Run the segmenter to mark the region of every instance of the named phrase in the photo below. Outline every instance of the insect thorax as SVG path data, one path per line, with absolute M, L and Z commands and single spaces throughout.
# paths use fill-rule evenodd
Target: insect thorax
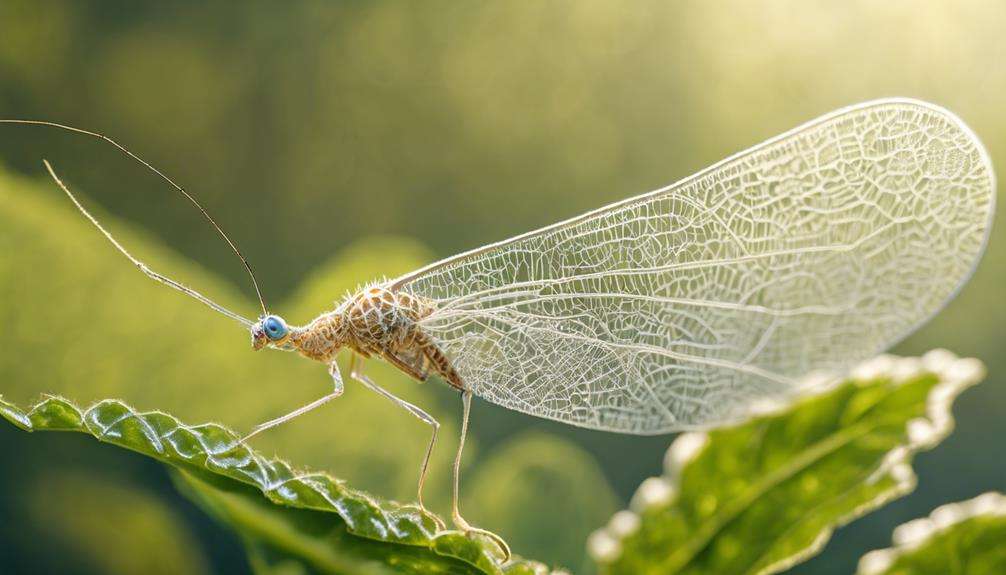
M 405 292 L 395 292 L 380 286 L 370 286 L 353 295 L 345 306 L 339 306 L 343 311 L 343 317 L 347 324 L 349 334 L 364 351 L 377 352 L 401 347 L 417 327 L 415 323 L 430 313 L 431 309 L 417 298 Z
M 356 293 L 347 297 L 334 311 L 319 316 L 297 334 L 296 345 L 302 354 L 313 359 L 329 362 L 342 347 L 349 347 L 365 355 L 377 354 L 409 347 L 418 332 L 417 322 L 432 311 L 432 306 L 419 298 L 403 291 L 395 292 L 378 285 L 365 287 Z

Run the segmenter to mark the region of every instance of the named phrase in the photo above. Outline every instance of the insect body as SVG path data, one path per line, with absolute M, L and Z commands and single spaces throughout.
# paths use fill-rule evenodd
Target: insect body
M 279 316 L 268 316 L 251 327 L 253 346 L 257 350 L 267 345 L 282 349 L 293 349 L 308 358 L 327 363 L 333 361 L 341 349 L 348 348 L 366 359 L 375 355 L 394 365 L 417 380 L 426 381 L 432 370 L 457 390 L 464 390 L 464 384 L 448 359 L 419 323 L 434 310 L 430 302 L 402 291 L 396 291 L 380 286 L 369 286 L 349 297 L 333 311 L 323 314 L 304 327 L 289 328 Z M 279 325 L 281 329 L 269 330 L 269 325 Z
M 333 392 L 284 416 L 258 426 L 248 437 L 323 405 L 342 394 L 343 382 L 335 357 L 341 349 L 351 350 L 350 376 L 431 426 L 431 439 L 420 472 L 419 499 L 439 425 L 428 413 L 383 389 L 361 371 L 364 358 L 381 358 L 420 382 L 435 374 L 463 395 L 462 437 L 454 463 L 453 520 L 462 530 L 495 536 L 467 525 L 457 508 L 459 467 L 473 394 L 508 408 L 578 426 L 634 434 L 656 434 L 717 425 L 743 418 L 757 402 L 809 392 L 798 376 L 813 370 L 840 371 L 896 343 L 936 313 L 966 282 L 985 248 L 994 211 L 994 175 L 987 153 L 972 132 L 947 110 L 916 101 L 892 98 L 841 109 L 731 157 L 673 185 L 507 240 L 455 256 L 395 279 L 368 286 L 302 328 L 269 313 L 259 292 L 263 316 L 253 323 L 140 263 L 89 215 L 46 163 L 51 175 L 86 216 L 145 274 L 198 300 L 250 328 L 254 347 L 288 350 L 327 364 L 334 384 Z M 142 163 L 118 144 L 91 132 L 57 126 L 105 139 Z M 193 197 L 144 162 L 197 205 Z

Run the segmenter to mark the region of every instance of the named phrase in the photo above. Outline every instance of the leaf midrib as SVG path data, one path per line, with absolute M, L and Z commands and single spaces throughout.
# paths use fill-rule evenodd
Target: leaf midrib
M 235 523 L 239 522 L 261 539 L 304 559 L 317 567 L 332 573 L 352 574 L 359 571 L 359 563 L 341 557 L 329 546 L 305 536 L 297 537 L 291 536 L 289 523 L 262 513 L 255 513 L 246 502 L 223 491 L 217 491 L 214 504 L 225 507 L 224 511 Z M 202 484 L 203 480 L 190 473 L 180 470 L 187 480 L 195 484 Z M 375 570 L 371 573 L 384 572 L 390 573 L 390 570 L 379 571 Z M 203 489 L 215 489 L 207 484 Z
M 815 444 L 796 457 L 792 462 L 773 471 L 749 488 L 744 496 L 734 499 L 735 503 L 724 506 L 724 511 L 714 519 L 704 522 L 692 539 L 681 546 L 663 563 L 668 572 L 679 572 L 696 558 L 699 552 L 703 549 L 731 522 L 767 492 L 854 440 L 863 436 L 886 423 L 889 418 L 883 418 L 873 422 L 865 421 L 845 428 L 830 437 Z

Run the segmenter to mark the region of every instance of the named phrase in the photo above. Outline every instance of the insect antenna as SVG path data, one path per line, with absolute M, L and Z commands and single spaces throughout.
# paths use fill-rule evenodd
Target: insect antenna
M 265 301 L 254 273 L 248 261 L 233 242 L 206 210 L 192 195 L 162 172 L 152 165 L 112 139 L 102 134 L 58 123 L 38 120 L 0 119 L 0 123 L 54 127 L 60 129 L 93 137 L 108 143 L 161 178 L 194 205 L 225 241 L 242 263 L 254 288 L 264 316 L 268 313 Z M 217 311 L 250 327 L 252 322 L 235 313 L 230 311 L 195 291 L 152 270 L 134 257 L 88 212 L 56 174 L 48 161 L 43 160 L 47 170 L 56 183 L 68 196 L 82 214 L 98 228 L 114 246 L 142 271 L 150 277 L 200 301 Z

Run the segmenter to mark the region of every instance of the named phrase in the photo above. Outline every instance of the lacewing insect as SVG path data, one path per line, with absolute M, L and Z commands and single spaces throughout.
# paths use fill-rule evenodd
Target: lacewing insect
M 670 186 L 504 241 L 436 262 L 399 278 L 368 285 L 303 327 L 293 326 L 269 312 L 246 259 L 191 195 L 150 165 L 105 136 L 52 123 L 17 120 L 5 122 L 44 124 L 104 139 L 157 174 L 196 205 L 244 263 L 257 292 L 263 315 L 254 323 L 137 261 L 86 211 L 46 162 L 50 174 L 86 217 L 145 274 L 244 324 L 251 332 L 253 347 L 293 351 L 326 364 L 335 386 L 328 396 L 255 428 L 245 439 L 325 404 L 343 393 L 343 380 L 334 358 L 342 348 L 351 351 L 350 377 L 402 407 L 431 427 L 431 438 L 420 470 L 418 504 L 439 425 L 429 414 L 380 387 L 361 371 L 365 358 L 380 357 L 420 382 L 434 374 L 462 394 L 462 435 L 454 463 L 452 518 L 457 528 L 490 536 L 509 554 L 502 540 L 465 522 L 458 510 L 459 469 L 473 394 L 510 409 L 587 428 L 634 434 L 659 434 L 718 425 L 742 418 L 758 403 L 812 391 L 796 377 L 813 370 L 840 371 L 896 343 L 934 315 L 966 282 L 984 250 L 994 211 L 994 175 L 988 155 L 975 135 L 952 113 L 926 102 L 887 98 L 840 109 L 737 154 Z

